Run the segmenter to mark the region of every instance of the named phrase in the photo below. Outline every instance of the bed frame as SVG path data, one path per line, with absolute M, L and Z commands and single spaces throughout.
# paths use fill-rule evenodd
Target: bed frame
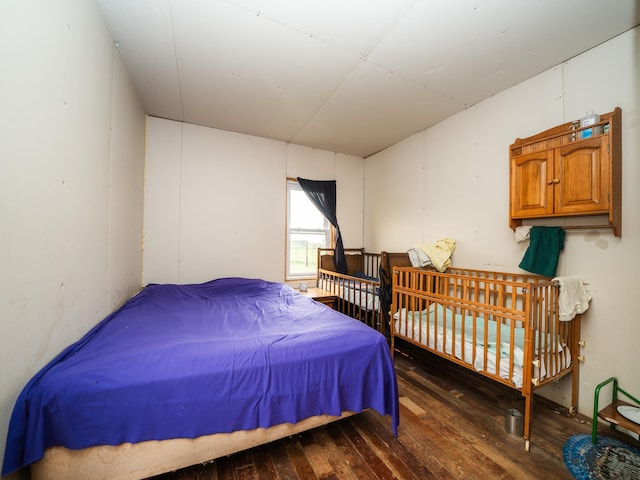
M 525 450 L 529 451 L 533 393 L 536 389 L 572 373 L 572 389 L 571 414 L 576 412 L 578 396 L 580 315 L 569 321 L 559 321 L 558 302 L 559 287 L 557 283 L 535 275 L 525 275 L 456 268 L 451 268 L 445 273 L 408 267 L 394 267 L 392 276 L 391 345 L 393 352 L 396 339 L 401 339 L 476 372 L 497 382 L 519 391 L 525 399 L 524 418 Z M 488 331 L 496 332 L 495 343 L 490 343 Z M 515 337 L 524 339 L 521 350 Z
M 137 480 L 176 470 L 200 463 L 205 463 L 250 448 L 277 440 L 351 416 L 354 412 L 343 412 L 342 416 L 319 415 L 307 418 L 295 424 L 283 424 L 247 431 L 238 431 L 226 434 L 214 434 L 191 439 L 183 438 L 158 441 L 147 441 L 135 444 L 127 443 L 116 446 L 100 446 L 76 450 L 72 450 L 62 447 L 54 447 L 47 449 L 43 459 L 31 465 L 31 480 Z
M 397 253 L 388 252 L 374 253 L 365 252 L 364 248 L 351 248 L 345 249 L 348 270 L 346 274 L 337 273 L 334 256 L 335 252 L 333 248 L 319 248 L 318 253 L 318 266 L 317 277 L 318 287 L 329 292 L 337 298 L 335 307 L 338 311 L 361 321 L 390 338 L 389 324 L 390 296 L 388 303 L 380 294 L 380 288 L 386 288 L 391 289 L 390 272 L 394 266 L 411 266 L 407 252 Z

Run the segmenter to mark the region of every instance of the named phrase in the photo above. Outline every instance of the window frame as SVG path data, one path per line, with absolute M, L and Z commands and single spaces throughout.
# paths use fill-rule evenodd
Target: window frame
M 293 273 L 290 271 L 291 266 L 290 262 L 291 252 L 291 240 L 292 234 L 308 233 L 313 234 L 324 233 L 325 239 L 325 246 L 322 248 L 331 248 L 334 240 L 334 228 L 324 216 L 318 211 L 324 221 L 325 228 L 320 229 L 300 228 L 292 228 L 290 224 L 291 216 L 291 191 L 293 190 L 305 193 L 296 178 L 287 178 L 286 183 L 286 200 L 285 239 L 285 281 L 308 280 L 317 279 L 317 266 L 313 272 Z M 309 201 L 313 206 L 311 199 Z M 317 260 L 317 249 L 316 251 L 316 258 Z M 314 260 L 314 264 L 318 261 Z

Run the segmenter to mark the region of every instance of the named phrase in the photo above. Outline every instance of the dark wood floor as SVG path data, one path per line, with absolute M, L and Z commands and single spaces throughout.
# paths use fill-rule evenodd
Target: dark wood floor
M 505 413 L 508 408 L 523 410 L 524 402 L 519 393 L 436 357 L 419 353 L 404 347 L 405 354 L 396 354 L 396 365 L 401 401 L 401 421 L 398 438 L 392 436 L 389 419 L 371 411 L 304 433 L 211 462 L 157 477 L 153 480 L 276 479 L 280 480 L 337 479 L 545 479 L 550 480 L 571 479 L 562 459 L 562 448 L 566 438 L 577 433 L 590 433 L 590 419 L 579 415 L 572 416 L 564 409 L 540 397 L 535 398 L 530 452 L 525 452 L 523 439 L 508 434 L 505 430 Z

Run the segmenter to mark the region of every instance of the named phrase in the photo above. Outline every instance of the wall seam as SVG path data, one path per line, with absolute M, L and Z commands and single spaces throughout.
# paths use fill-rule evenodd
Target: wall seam
M 182 192 L 183 176 L 184 172 L 183 171 L 184 143 L 183 136 L 184 138 L 184 122 L 180 122 L 180 127 L 180 177 L 178 180 L 178 260 L 178 282 L 182 284 L 182 261 L 183 257 L 182 246 L 182 237 L 183 233 L 182 228 L 182 206 L 183 196 Z

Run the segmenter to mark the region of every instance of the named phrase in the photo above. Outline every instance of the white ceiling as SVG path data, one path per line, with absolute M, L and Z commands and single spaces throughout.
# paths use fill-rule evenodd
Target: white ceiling
M 366 157 L 493 95 L 558 64 L 640 24 L 640 0 L 97 0 L 149 115 Z

